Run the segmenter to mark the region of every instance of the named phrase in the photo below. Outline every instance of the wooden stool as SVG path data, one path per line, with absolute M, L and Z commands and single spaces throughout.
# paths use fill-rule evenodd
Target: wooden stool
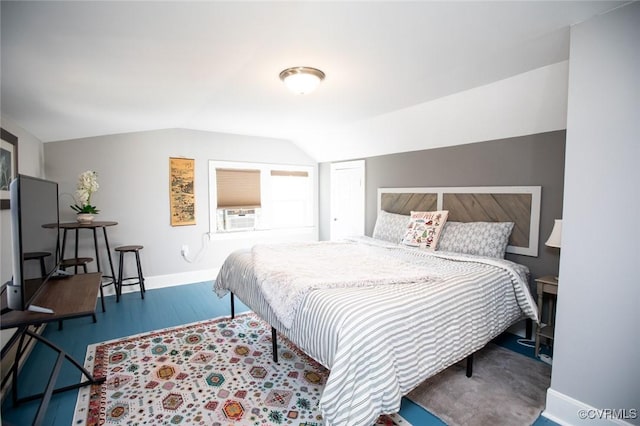
M 64 270 L 70 267 L 75 267 L 75 273 L 77 273 L 77 267 L 81 266 L 83 268 L 83 272 L 87 274 L 87 264 L 93 261 L 93 258 L 87 257 L 82 257 L 78 258 L 64 259 L 60 262 L 60 268 Z
M 64 270 L 69 267 L 75 267 L 74 273 L 76 273 L 79 266 L 83 267 L 83 272 L 87 274 L 87 264 L 93 261 L 93 258 L 87 257 L 81 257 L 77 258 L 65 259 L 61 261 L 60 267 Z M 107 311 L 105 310 L 104 293 L 103 288 L 113 284 L 116 288 L 116 294 L 117 292 L 117 286 L 115 283 L 115 278 L 112 281 L 101 284 L 100 291 L 102 311 L 103 312 Z
M 116 293 L 117 299 L 115 300 L 119 303 L 119 299 L 122 293 L 122 286 L 140 285 L 140 290 L 141 298 L 144 299 L 144 294 L 146 291 L 144 284 L 144 279 L 140 261 L 139 251 L 144 247 L 140 245 L 130 245 L 117 247 L 114 250 L 120 253 L 119 258 L 119 270 L 116 288 Z M 124 253 L 135 253 L 137 269 L 137 277 L 133 277 L 123 278 L 124 262 Z M 124 285 L 123 281 L 133 280 L 137 278 L 137 281 L 125 284 Z
M 81 257 L 79 258 L 75 258 L 65 259 L 61 260 L 60 265 L 60 269 L 65 270 L 71 267 L 75 267 L 75 273 L 77 273 L 78 267 L 82 267 L 84 273 L 87 273 L 87 264 L 93 261 L 93 258 L 87 257 Z M 105 311 L 104 302 L 104 298 L 102 290 L 100 286 L 101 298 L 103 312 Z M 58 329 L 62 331 L 63 325 L 63 321 L 59 319 L 58 325 Z M 97 320 L 95 313 L 92 316 L 94 324 Z
M 24 253 L 24 260 L 39 260 L 40 264 L 41 272 L 41 276 L 44 277 L 46 276 L 47 272 L 45 264 L 44 258 L 49 256 L 52 254 L 49 252 L 26 252 L 28 253 Z

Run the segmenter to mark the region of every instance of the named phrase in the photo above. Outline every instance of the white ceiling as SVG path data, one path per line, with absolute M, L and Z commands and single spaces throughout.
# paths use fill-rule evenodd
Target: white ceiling
M 339 127 L 426 102 L 567 59 L 569 48 L 569 26 L 619 6 L 622 2 L 600 1 L 558 2 L 378 2 L 205 2 L 55 2 L 1 2 L 1 114 L 45 142 L 153 129 L 185 128 L 289 139 L 304 147 L 307 136 L 328 133 Z M 328 77 L 316 92 L 305 96 L 291 95 L 277 77 L 283 68 L 303 65 L 322 69 Z

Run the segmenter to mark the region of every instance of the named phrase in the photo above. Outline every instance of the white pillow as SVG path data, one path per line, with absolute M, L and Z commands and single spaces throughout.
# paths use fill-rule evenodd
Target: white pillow
M 381 210 L 378 215 L 372 237 L 378 239 L 398 244 L 400 243 L 406 231 L 409 221 L 409 215 L 404 215 L 391 213 Z
M 510 236 L 514 226 L 514 222 L 470 222 L 466 223 L 458 222 L 447 222 L 445 225 L 439 241 L 438 250 L 498 258 L 504 258 L 505 252 L 508 242 Z

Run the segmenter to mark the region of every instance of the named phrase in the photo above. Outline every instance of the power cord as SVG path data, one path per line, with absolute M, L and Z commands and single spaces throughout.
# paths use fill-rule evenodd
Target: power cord
M 526 347 L 533 348 L 535 347 L 535 342 L 534 340 L 524 339 L 518 339 L 517 342 L 519 344 Z
M 189 263 L 197 263 L 201 261 L 203 256 L 206 252 L 208 248 L 210 239 L 209 232 L 202 234 L 202 240 L 200 248 L 193 259 L 189 257 L 189 249 L 188 245 L 183 245 L 181 251 L 181 255 L 184 260 Z
M 524 339 L 519 339 L 518 338 L 517 343 L 523 346 L 530 348 L 535 348 L 535 342 L 534 340 Z M 539 360 L 546 363 L 550 365 L 552 365 L 552 357 L 546 354 L 539 354 L 538 357 Z

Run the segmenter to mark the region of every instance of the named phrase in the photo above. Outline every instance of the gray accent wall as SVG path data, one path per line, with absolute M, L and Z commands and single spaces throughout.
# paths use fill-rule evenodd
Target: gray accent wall
M 366 158 L 366 207 L 366 236 L 372 234 L 377 215 L 377 189 L 381 187 L 513 186 L 542 186 L 539 256 L 535 257 L 507 254 L 508 259 L 527 265 L 535 277 L 549 274 L 558 275 L 559 251 L 543 245 L 552 230 L 554 219 L 562 218 L 562 207 L 564 180 L 565 131 L 550 132 L 449 147 L 379 156 Z M 329 239 L 330 163 L 321 163 L 319 167 L 320 179 L 320 239 Z

